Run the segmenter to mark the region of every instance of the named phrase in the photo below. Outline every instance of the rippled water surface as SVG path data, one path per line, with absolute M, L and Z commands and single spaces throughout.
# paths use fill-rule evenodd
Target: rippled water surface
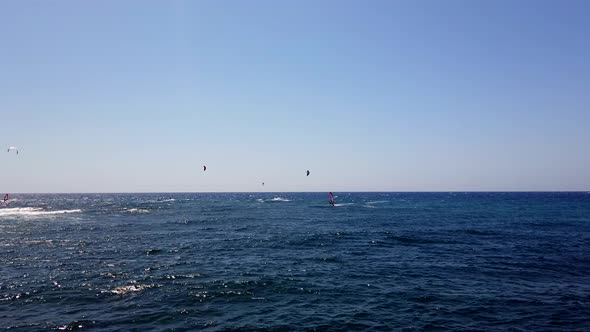
M 91 194 L 17 195 L 0 209 L 0 328 L 16 331 L 75 330 L 135 331 L 190 330 L 384 330 L 557 331 L 590 330 L 590 193 L 335 193 L 337 206 L 329 207 L 327 193 L 278 193 L 184 194 Z

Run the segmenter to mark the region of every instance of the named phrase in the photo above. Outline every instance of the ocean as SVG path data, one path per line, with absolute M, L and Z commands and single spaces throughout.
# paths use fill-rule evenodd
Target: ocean
M 409 331 L 590 331 L 590 192 L 533 193 L 358 193 L 335 193 L 336 207 L 329 206 L 327 193 L 172 193 L 144 194 L 16 194 L 0 211 L 0 329 L 15 331 L 77 330 L 82 331 Z

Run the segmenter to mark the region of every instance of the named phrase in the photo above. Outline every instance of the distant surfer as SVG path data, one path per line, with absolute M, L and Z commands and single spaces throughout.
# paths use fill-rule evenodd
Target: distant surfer
M 203 165 L 203 171 L 206 171 L 206 167 L 207 169 L 206 165 Z
M 5 194 L 3 200 L 4 204 L 5 203 L 9 200 L 9 195 L 7 194 Z
M 334 200 L 333 193 L 331 192 L 329 192 L 329 202 L 331 206 L 335 206 L 335 202 Z
M 307 171 L 307 176 L 311 175 L 310 174 L 310 171 L 308 169 Z

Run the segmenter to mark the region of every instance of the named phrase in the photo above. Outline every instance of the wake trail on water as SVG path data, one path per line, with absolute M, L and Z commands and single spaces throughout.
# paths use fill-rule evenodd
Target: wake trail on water
M 380 204 L 384 204 L 390 202 L 386 200 L 378 200 L 376 201 L 369 201 L 365 203 L 369 205 Z
M 0 209 L 0 217 L 7 216 L 35 216 L 50 215 L 54 215 L 72 213 L 81 213 L 82 211 L 81 209 L 59 210 L 46 210 L 42 208 L 36 207 L 21 207 L 17 208 L 4 208 Z

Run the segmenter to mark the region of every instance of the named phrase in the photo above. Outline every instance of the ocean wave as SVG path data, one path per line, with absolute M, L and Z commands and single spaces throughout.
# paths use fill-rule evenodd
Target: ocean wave
M 151 288 L 158 287 L 157 285 L 151 284 L 133 284 L 135 285 L 131 285 L 118 287 L 109 291 L 103 291 L 103 293 L 110 293 L 120 295 L 124 295 L 128 293 L 134 292 L 138 292 Z
M 271 199 L 263 200 L 265 199 L 256 199 L 257 202 L 262 202 L 260 203 L 269 202 L 290 202 L 291 200 L 287 198 L 283 197 L 280 197 L 278 196 Z
M 289 202 L 290 200 L 286 198 L 282 197 L 275 197 L 270 200 L 270 201 L 275 202 Z
M 96 324 L 96 321 L 83 320 L 79 321 L 75 321 L 71 322 L 68 324 L 62 326 L 58 326 L 56 329 L 62 331 L 73 331 L 89 327 Z
M 7 216 L 30 216 L 51 215 L 71 213 L 79 213 L 83 211 L 81 209 L 61 210 L 44 210 L 43 208 L 35 207 L 24 207 L 20 208 L 6 208 L 0 209 L 0 217 Z
M 192 274 L 180 274 L 176 275 L 172 274 L 167 274 L 158 278 L 162 279 L 190 279 L 201 278 L 205 277 L 204 275 L 196 273 Z
M 177 200 L 173 198 L 167 198 L 169 199 L 163 198 L 161 199 L 151 199 L 143 201 L 141 202 L 143 203 L 150 204 L 154 204 L 167 203 L 174 202 Z
M 124 209 L 123 212 L 134 213 L 148 213 L 152 212 L 148 209 L 136 208 L 132 208 L 128 209 Z

